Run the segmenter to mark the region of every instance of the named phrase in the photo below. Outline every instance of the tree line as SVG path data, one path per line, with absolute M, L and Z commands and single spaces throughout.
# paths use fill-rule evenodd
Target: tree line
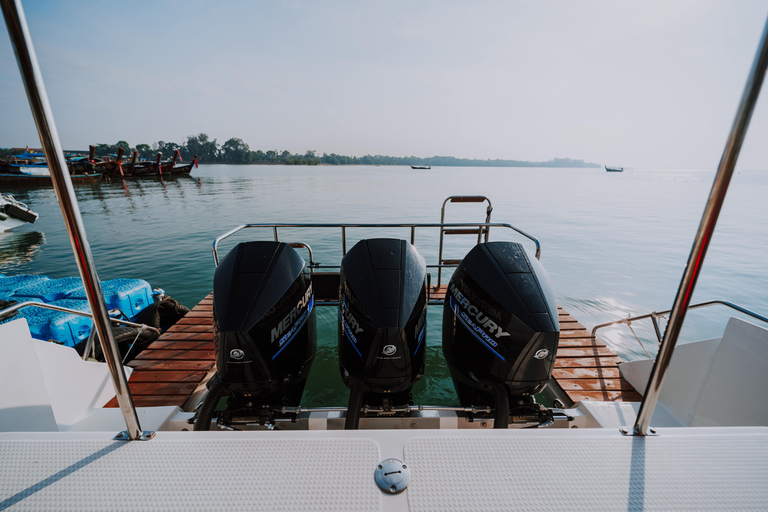
M 159 141 L 152 144 L 138 144 L 132 148 L 127 141 L 120 141 L 115 144 L 96 144 L 96 154 L 100 156 L 115 154 L 121 146 L 125 151 L 124 159 L 129 159 L 132 151 L 137 151 L 140 158 L 154 159 L 159 151 L 166 158 L 171 158 L 177 149 L 184 161 L 191 161 L 196 154 L 199 163 L 258 164 L 315 165 L 321 164 L 334 165 L 415 165 L 448 166 L 503 167 L 601 167 L 597 164 L 568 158 L 557 158 L 542 162 L 494 159 L 469 159 L 446 156 L 420 157 L 399 157 L 379 155 L 351 156 L 324 153 L 320 157 L 315 150 L 308 150 L 303 154 L 293 154 L 286 150 L 253 151 L 241 138 L 231 138 L 222 144 L 218 143 L 216 139 L 211 140 L 207 134 L 201 133 L 194 136 L 188 136 L 186 142 L 179 144 L 172 142 Z

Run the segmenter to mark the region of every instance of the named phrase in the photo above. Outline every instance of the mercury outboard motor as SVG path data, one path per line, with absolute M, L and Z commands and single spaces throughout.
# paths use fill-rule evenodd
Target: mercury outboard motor
M 411 389 L 424 372 L 427 302 L 426 263 L 413 246 L 400 239 L 369 239 L 358 242 L 343 258 L 340 271 L 339 327 L 339 361 L 342 378 L 351 391 L 345 426 L 346 430 L 357 428 L 363 403 L 386 410 L 395 406 L 412 404 Z
M 494 428 L 507 428 L 510 414 L 514 421 L 546 423 L 551 420 L 551 413 L 536 404 L 532 395 L 543 390 L 553 370 L 559 339 L 559 323 L 555 298 L 545 270 L 537 260 L 528 256 L 520 244 L 511 242 L 485 242 L 477 245 L 466 255 L 450 280 L 444 303 L 443 324 L 443 351 L 462 406 L 495 406 Z
M 220 263 L 214 274 L 214 345 L 217 373 L 209 385 L 209 391 L 198 413 L 195 430 L 208 430 L 215 409 L 221 397 L 229 395 L 225 410 L 220 413 L 220 422 L 226 425 L 249 423 L 272 424 L 274 409 L 284 406 L 298 406 L 316 350 L 316 324 L 311 280 L 303 259 L 292 247 L 284 243 L 265 241 L 239 243 Z

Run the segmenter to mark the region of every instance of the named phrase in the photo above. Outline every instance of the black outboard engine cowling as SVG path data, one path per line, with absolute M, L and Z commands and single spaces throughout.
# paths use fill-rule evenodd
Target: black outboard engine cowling
M 299 405 L 308 374 L 316 352 L 316 329 L 314 301 L 310 276 L 300 255 L 289 244 L 266 241 L 239 243 L 220 263 L 214 274 L 214 342 L 217 373 L 214 385 L 223 388 L 215 390 L 221 395 L 231 395 L 221 417 L 224 424 L 258 422 L 272 422 L 272 411 L 275 407 Z M 209 393 L 213 400 L 216 394 L 212 388 Z
M 412 404 L 411 389 L 424 372 L 425 358 L 427 294 L 426 285 L 426 263 L 413 246 L 400 239 L 369 239 L 358 242 L 343 258 L 340 271 L 339 327 L 339 361 L 343 381 L 352 389 L 347 415 L 346 428 L 357 428 L 361 404 L 384 408 Z
M 443 351 L 460 401 L 463 407 L 490 405 L 496 406 L 497 417 L 495 426 L 505 428 L 510 411 L 514 419 L 517 406 L 528 407 L 535 417 L 539 414 L 531 395 L 543 390 L 552 372 L 559 340 L 559 325 L 556 301 L 546 272 L 537 259 L 528 257 L 521 244 L 510 242 L 485 242 L 477 245 L 466 255 L 450 280 L 445 298 L 443 318 Z M 503 403 L 505 396 L 509 403 Z

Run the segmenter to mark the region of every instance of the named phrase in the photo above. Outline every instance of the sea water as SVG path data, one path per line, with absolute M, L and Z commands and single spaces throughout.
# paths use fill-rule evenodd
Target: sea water
M 712 170 L 660 170 L 630 169 L 620 173 L 606 173 L 603 169 L 493 168 L 447 167 L 419 170 L 395 166 L 248 166 L 202 165 L 189 177 L 110 182 L 76 186 L 76 193 L 100 280 L 127 277 L 144 279 L 191 308 L 211 291 L 213 273 L 212 242 L 217 236 L 245 223 L 438 223 L 444 198 L 454 195 L 487 195 L 493 203 L 492 222 L 507 222 L 537 238 L 541 244 L 541 262 L 547 270 L 559 303 L 589 329 L 602 322 L 671 308 L 714 177 Z M 768 172 L 735 172 L 692 302 L 723 299 L 768 316 L 768 205 Z M 15 232 L 0 234 L 0 274 L 42 273 L 55 278 L 78 275 L 56 196 L 51 188 L 4 189 L 39 213 L 40 220 Z M 349 394 L 339 375 L 337 352 L 337 313 L 334 308 L 318 308 L 318 351 L 303 400 L 305 406 L 345 405 Z M 456 400 L 440 347 L 442 307 L 431 307 L 428 316 L 427 373 L 414 389 L 417 404 L 452 404 Z M 653 356 L 657 346 L 650 321 L 602 329 L 598 333 L 624 360 L 645 356 L 635 333 Z M 325 230 L 310 233 L 286 229 L 280 231 L 281 240 L 309 243 L 315 260 L 325 265 L 339 264 L 341 232 Z M 680 341 L 720 336 L 731 311 L 722 305 L 689 312 Z M 452 203 L 446 209 L 446 222 L 484 222 L 485 205 Z M 437 262 L 437 230 L 416 233 L 416 246 L 430 264 Z M 472 237 L 447 238 L 444 257 L 460 259 L 472 245 Z M 240 241 L 273 236 L 269 230 L 248 230 L 221 242 L 221 256 Z M 410 237 L 408 229 L 367 234 L 353 229 L 348 232 L 348 247 L 364 236 Z M 493 228 L 490 239 L 501 237 L 522 243 L 533 254 L 533 242 Z

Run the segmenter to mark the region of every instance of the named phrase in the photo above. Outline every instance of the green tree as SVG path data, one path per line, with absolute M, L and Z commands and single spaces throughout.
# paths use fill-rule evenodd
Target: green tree
M 187 156 L 191 157 L 196 154 L 200 162 L 213 162 L 217 161 L 219 154 L 219 147 L 215 139 L 211 141 L 206 133 L 201 133 L 196 136 L 188 136 L 186 146 L 185 144 L 186 153 L 185 158 Z
M 248 145 L 244 143 L 242 139 L 238 138 L 229 138 L 221 147 L 221 161 L 231 163 L 248 163 L 250 160 L 250 150 Z
M 151 158 L 153 154 L 151 146 L 147 144 L 138 144 L 135 149 L 139 153 L 139 157 L 144 158 Z

